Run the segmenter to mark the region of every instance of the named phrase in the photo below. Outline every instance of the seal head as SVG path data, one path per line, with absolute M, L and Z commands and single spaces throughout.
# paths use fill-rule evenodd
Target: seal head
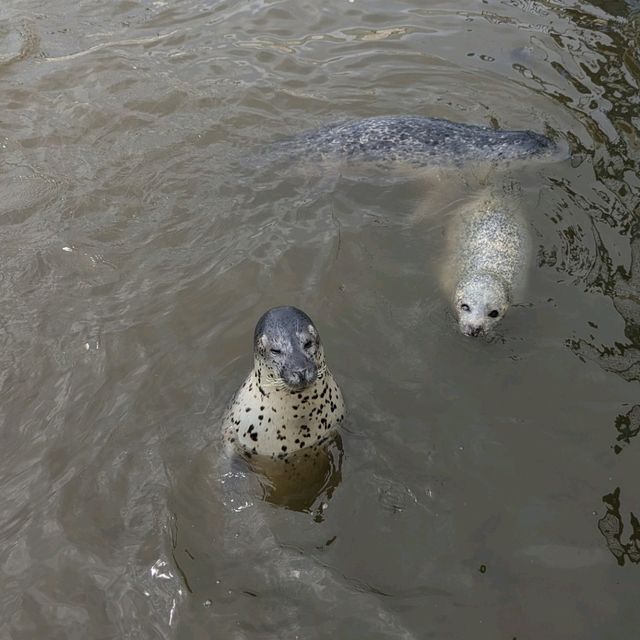
M 270 309 L 259 319 L 254 332 L 254 358 L 256 365 L 266 372 L 270 382 L 275 386 L 283 386 L 293 391 L 299 391 L 315 383 L 324 361 L 319 335 L 312 321 L 303 311 L 291 306 L 283 306 Z
M 509 288 L 499 276 L 489 273 L 478 273 L 460 281 L 455 292 L 455 310 L 461 332 L 465 335 L 475 337 L 488 333 L 494 325 L 498 323 L 505 314 L 510 304 Z
M 344 418 L 345 408 L 341 392 L 326 364 L 317 329 L 311 319 L 301 310 L 288 306 L 270 309 L 258 321 L 254 334 L 254 361 L 252 370 L 236 393 L 222 421 L 225 446 L 229 454 L 237 453 L 270 478 L 276 478 L 286 466 L 291 479 L 294 465 L 302 473 L 302 465 L 317 459 L 338 434 L 338 428 Z M 284 468 L 276 471 L 281 462 Z

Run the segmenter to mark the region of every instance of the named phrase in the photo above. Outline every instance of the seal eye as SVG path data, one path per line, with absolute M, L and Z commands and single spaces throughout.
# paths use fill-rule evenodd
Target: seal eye
M 488 314 L 490 318 L 496 318 L 500 315 L 499 314 L 498 310 L 493 310 Z
M 270 351 L 273 354 L 277 355 L 282 353 L 283 352 L 279 349 L 271 348 Z
M 468 304 L 464 303 L 462 304 L 461 305 L 461 309 L 467 312 L 471 311 L 470 310 L 470 308 Z
M 304 344 L 304 349 L 306 350 L 310 349 L 313 345 L 313 341 L 309 340 Z

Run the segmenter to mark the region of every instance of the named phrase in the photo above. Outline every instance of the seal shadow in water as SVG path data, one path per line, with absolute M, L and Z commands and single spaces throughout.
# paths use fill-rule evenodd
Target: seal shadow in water
M 228 456 L 221 454 L 219 442 L 214 442 L 184 466 L 175 470 L 168 503 L 172 516 L 169 524 L 168 551 L 172 564 L 184 587 L 174 625 L 176 637 L 210 637 L 215 624 L 215 637 L 245 638 L 258 637 L 268 640 L 277 638 L 340 637 L 345 624 L 357 629 L 357 634 L 347 632 L 346 637 L 386 638 L 413 640 L 417 638 L 376 593 L 356 588 L 345 580 L 341 570 L 332 568 L 314 553 L 281 544 L 273 530 L 273 524 L 299 522 L 303 515 L 291 513 L 260 500 L 259 474 L 245 469 L 235 470 Z M 268 499 L 281 499 L 290 504 L 307 505 L 318 499 L 305 467 L 303 487 L 297 487 L 294 474 L 270 489 Z M 317 474 L 319 494 L 330 495 L 339 481 L 342 450 L 338 441 L 334 448 L 326 451 L 336 458 L 327 460 L 335 472 L 327 472 L 320 455 L 312 465 Z M 314 533 L 303 527 L 306 543 Z M 295 536 L 303 532 L 296 528 Z M 354 621 L 354 611 L 360 613 Z
M 252 456 L 250 462 L 238 455 L 234 455 L 231 464 L 233 470 L 248 473 L 255 472 L 263 492 L 263 499 L 268 502 L 294 511 L 313 512 L 317 521 L 321 521 L 323 511 L 342 479 L 343 446 L 339 434 L 327 446 L 307 451 L 303 449 L 291 455 L 286 461 L 274 460 L 267 456 Z

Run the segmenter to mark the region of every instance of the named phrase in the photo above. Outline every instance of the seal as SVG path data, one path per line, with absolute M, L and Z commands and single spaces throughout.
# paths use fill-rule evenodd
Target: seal
M 555 143 L 544 135 L 527 130 L 517 131 L 494 129 L 486 126 L 458 123 L 443 119 L 417 116 L 381 116 L 332 124 L 308 131 L 278 142 L 277 147 L 281 153 L 291 156 L 302 155 L 308 159 L 322 159 L 329 156 L 352 160 L 361 160 L 386 164 L 394 162 L 420 167 L 429 166 L 459 166 L 468 162 L 495 162 L 522 159 L 542 158 L 560 151 Z
M 228 452 L 235 452 L 247 460 L 256 457 L 287 464 L 295 458 L 320 456 L 320 449 L 336 436 L 338 426 L 344 419 L 344 402 L 339 388 L 327 367 L 319 334 L 313 322 L 303 311 L 291 306 L 271 308 L 257 322 L 254 334 L 254 366 L 235 396 L 223 419 L 222 427 L 225 446 Z
M 514 298 L 524 286 L 530 249 L 530 238 L 516 198 L 493 194 L 488 190 L 453 214 L 447 233 L 446 252 L 443 262 L 443 285 L 450 298 L 461 331 L 464 335 L 473 337 L 486 334 L 503 318 Z

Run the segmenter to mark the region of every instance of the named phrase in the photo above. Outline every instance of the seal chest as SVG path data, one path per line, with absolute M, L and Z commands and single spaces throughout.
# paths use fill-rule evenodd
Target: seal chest
M 486 334 L 503 318 L 515 296 L 519 294 L 524 284 L 530 249 L 530 238 L 516 199 L 509 197 L 494 196 L 486 191 L 455 214 L 447 231 L 447 247 L 443 267 L 443 282 L 446 292 L 450 297 L 460 329 L 464 335 L 475 336 Z
M 266 312 L 257 323 L 254 335 L 254 367 L 236 394 L 223 419 L 223 437 L 227 449 L 249 459 L 255 456 L 288 462 L 294 457 L 309 457 L 334 438 L 338 427 L 344 417 L 344 405 L 341 393 L 325 363 L 323 348 L 315 325 L 305 313 L 293 307 L 277 307 Z

